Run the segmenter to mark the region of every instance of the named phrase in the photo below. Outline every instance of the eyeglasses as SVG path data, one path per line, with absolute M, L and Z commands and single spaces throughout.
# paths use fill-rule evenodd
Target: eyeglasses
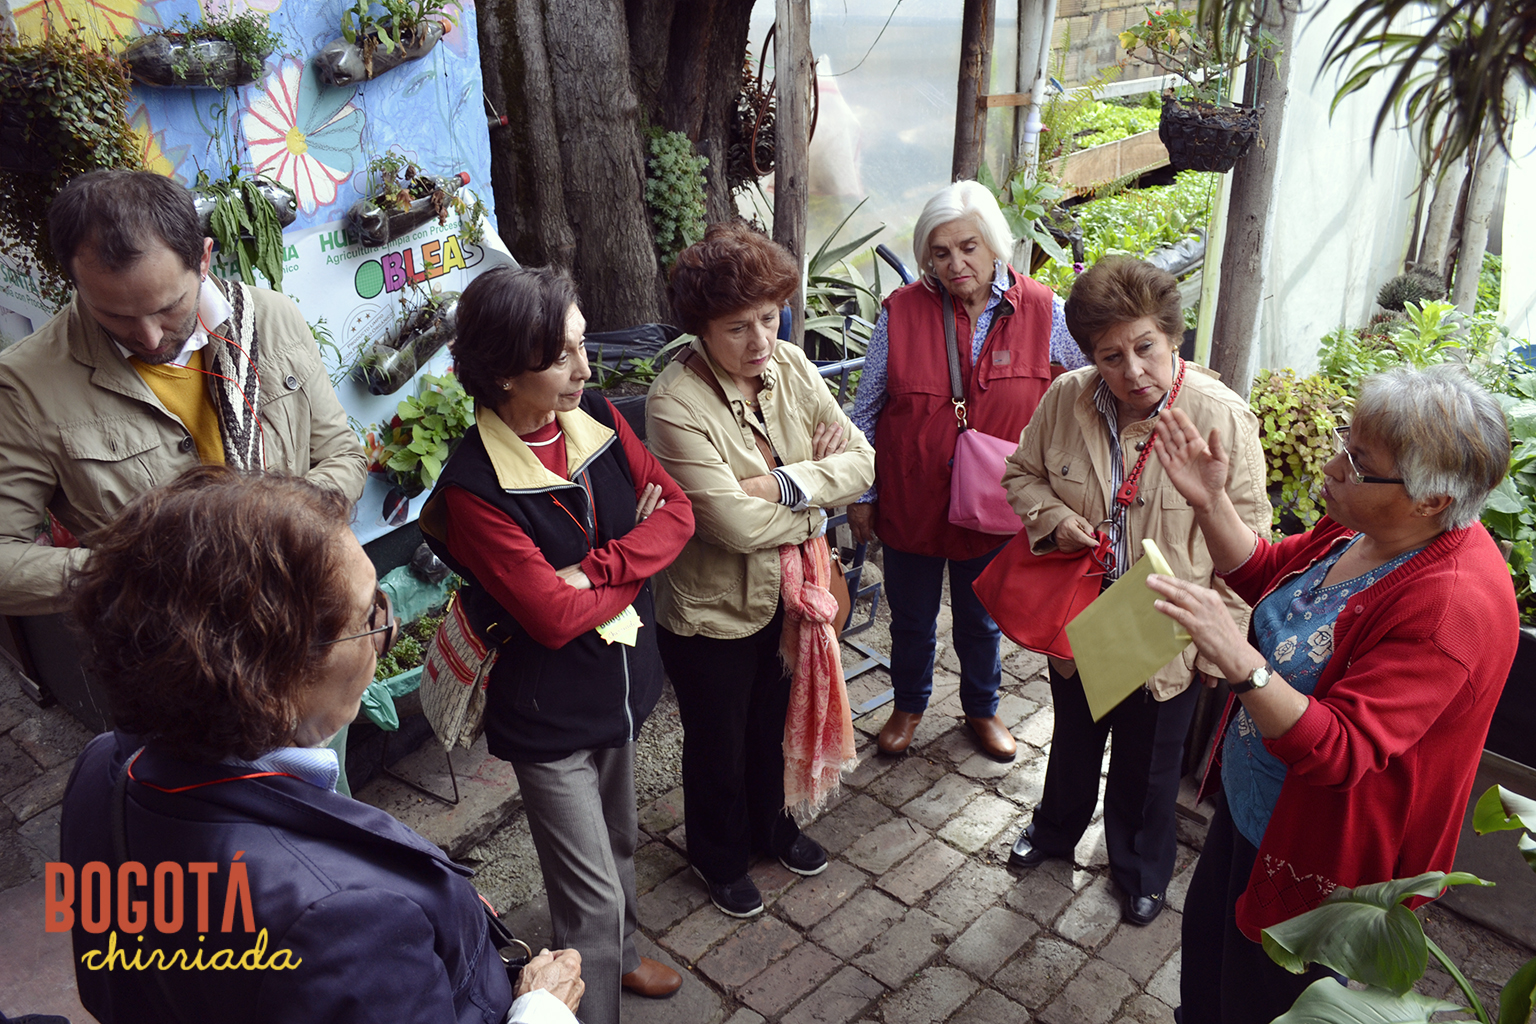
M 368 624 L 369 628 L 363 632 L 323 642 L 317 645 L 321 647 L 349 640 L 372 636 L 377 638 L 372 641 L 376 652 L 381 657 L 392 648 L 399 635 L 399 624 L 394 615 L 391 602 L 387 593 L 381 588 L 376 588 L 373 604 L 369 615 Z
M 1341 453 L 1345 455 L 1353 475 L 1353 482 L 1358 483 L 1383 484 L 1404 484 L 1403 478 L 1390 478 L 1365 474 L 1361 469 L 1347 446 L 1351 427 L 1344 426 L 1335 428 L 1336 453 Z

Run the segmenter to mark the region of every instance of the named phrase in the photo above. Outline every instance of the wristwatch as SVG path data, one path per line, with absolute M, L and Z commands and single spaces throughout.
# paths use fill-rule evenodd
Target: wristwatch
M 1243 694 L 1263 688 L 1269 684 L 1271 673 L 1266 662 L 1266 664 L 1253 670 L 1246 679 L 1229 683 L 1230 692 L 1234 694 Z

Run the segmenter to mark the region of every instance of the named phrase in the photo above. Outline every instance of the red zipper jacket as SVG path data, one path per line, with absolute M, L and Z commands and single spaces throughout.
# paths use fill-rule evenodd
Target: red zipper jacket
M 1267 748 L 1287 765 L 1287 774 L 1246 889 L 1237 905 L 1237 923 L 1247 937 L 1259 942 L 1261 930 L 1316 906 L 1337 886 L 1354 886 L 1450 869 L 1488 727 L 1516 653 L 1519 617 L 1508 567 L 1486 529 L 1476 524 L 1440 535 L 1424 551 L 1350 599 L 1334 625 L 1334 651 L 1300 720 L 1280 738 L 1264 740 Z M 1263 540 L 1247 563 L 1224 578 L 1228 586 L 1253 605 L 1353 534 L 1325 516 L 1311 531 L 1273 543 Z

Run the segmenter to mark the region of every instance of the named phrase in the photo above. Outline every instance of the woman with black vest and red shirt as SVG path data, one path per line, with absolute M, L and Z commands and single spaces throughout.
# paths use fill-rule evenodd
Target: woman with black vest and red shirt
M 937 619 L 946 564 L 949 572 L 955 649 L 960 665 L 960 702 L 983 753 L 1005 763 L 1015 758 L 1016 742 L 996 715 L 1001 674 L 998 628 L 971 590 L 972 583 L 1009 537 L 982 533 L 949 523 L 951 464 L 958 434 L 944 327 L 946 303 L 952 306 L 969 427 L 1012 442 L 1018 439 L 1051 381 L 1052 361 L 1072 369 L 1087 363 L 1065 326 L 1061 303 L 1047 287 L 1013 270 L 1006 262 L 1014 242 L 991 191 L 971 180 L 946 186 L 927 202 L 914 229 L 913 253 L 924 276 L 886 298 L 868 352 L 852 418 L 876 448 L 876 484 L 847 514 L 856 542 L 878 535 L 884 546 L 885 591 L 891 610 L 891 675 L 895 693 L 894 710 L 878 737 L 879 750 L 890 755 L 907 751 L 932 691 Z
M 605 398 L 583 389 L 590 374 L 583 343 L 585 324 L 570 277 L 551 269 L 498 268 L 481 275 L 462 293 L 453 352 L 458 376 L 476 403 L 476 421 L 446 465 L 420 519 L 431 546 L 466 582 L 460 593 L 470 621 L 501 646 L 487 689 L 485 727 L 490 753 L 513 764 L 548 892 L 555 941 L 581 952 L 587 985 L 581 1009 L 585 1024 L 618 1024 L 621 986 L 648 996 L 670 995 L 682 982 L 674 971 L 637 953 L 632 937 L 637 924 L 633 858 L 637 829 L 633 776 L 634 742 L 660 695 L 662 679 L 649 577 L 675 559 L 694 530 L 691 503 Z

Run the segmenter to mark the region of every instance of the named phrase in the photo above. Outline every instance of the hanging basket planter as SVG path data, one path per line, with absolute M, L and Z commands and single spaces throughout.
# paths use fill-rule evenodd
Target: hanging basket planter
M 242 56 L 234 43 L 223 39 L 196 38 L 184 32 L 159 32 L 136 39 L 123 50 L 122 59 L 128 65 L 135 80 L 144 85 L 167 88 L 229 88 L 252 84 L 261 74 L 271 48 Z
M 344 86 L 373 79 L 406 62 L 420 59 L 428 54 L 444 36 L 447 28 L 443 22 L 431 18 L 401 31 L 399 41 L 388 48 L 382 42 L 376 29 L 358 34 L 353 42 L 342 36 L 330 42 L 315 58 L 316 71 L 323 80 L 334 86 Z M 389 18 L 380 20 L 387 29 L 391 27 Z
M 1216 106 L 1197 101 L 1188 103 L 1179 100 L 1170 93 L 1164 93 L 1159 135 L 1169 153 L 1170 163 L 1175 170 L 1193 170 L 1223 173 L 1229 171 L 1258 138 L 1264 107 L 1251 108 L 1243 105 Z
M 434 220 L 445 221 L 455 196 L 461 188 L 469 183 L 470 177 L 466 171 L 447 177 L 415 173 L 404 185 L 409 194 L 409 201 L 393 201 L 385 195 L 362 199 L 353 204 L 344 216 L 347 229 L 367 247 L 383 246 Z
M 374 342 L 361 356 L 352 371 L 353 378 L 363 385 L 374 395 L 392 394 L 409 382 L 455 335 L 458 292 L 448 292 L 434 298 L 433 302 L 409 315 L 396 339 Z

